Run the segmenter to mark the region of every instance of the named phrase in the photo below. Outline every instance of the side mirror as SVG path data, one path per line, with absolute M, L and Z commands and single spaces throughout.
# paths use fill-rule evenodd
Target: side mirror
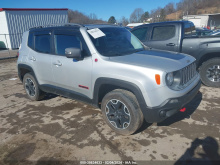
M 66 48 L 65 50 L 65 54 L 67 58 L 81 59 L 81 49 L 77 48 Z

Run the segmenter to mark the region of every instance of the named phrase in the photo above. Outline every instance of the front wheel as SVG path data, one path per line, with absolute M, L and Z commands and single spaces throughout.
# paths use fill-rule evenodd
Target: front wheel
M 105 95 L 105 97 L 103 98 L 101 106 L 102 112 L 103 117 L 106 122 L 116 133 L 124 135 L 129 135 L 134 133 L 139 129 L 143 122 L 143 115 L 141 110 L 139 107 L 138 102 L 136 98 L 133 93 L 130 92 L 125 90 L 118 89 L 113 91 L 112 91 Z
M 214 87 L 220 87 L 220 58 L 214 58 L 209 60 L 208 60 L 202 64 L 199 70 L 202 82 L 207 86 Z

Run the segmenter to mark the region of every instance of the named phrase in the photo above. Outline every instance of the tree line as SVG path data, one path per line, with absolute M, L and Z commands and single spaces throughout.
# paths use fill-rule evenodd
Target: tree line
M 102 23 L 106 23 L 106 21 L 101 20 L 103 19 L 97 19 L 99 18 L 95 15 L 97 14 L 91 13 L 90 15 L 86 15 L 81 12 L 80 12 L 76 10 L 74 11 L 70 9 L 68 11 L 68 22 L 71 23 L 86 24 L 93 24 Z
M 163 8 L 159 7 L 150 11 L 145 11 L 141 8 L 137 8 L 131 13 L 129 18 L 127 18 L 123 16 L 119 19 L 118 20 L 113 16 L 112 16 L 107 20 L 109 21 L 104 21 L 96 16 L 96 14 L 92 13 L 90 15 L 86 15 L 78 11 L 68 10 L 68 18 L 70 23 L 90 24 L 97 23 L 110 23 L 115 24 L 113 23 L 118 23 L 124 26 L 125 26 L 129 23 L 153 22 L 167 21 L 166 16 L 173 13 L 177 12 L 181 12 L 177 19 L 181 19 L 183 15 L 186 15 L 201 14 L 203 13 L 198 13 L 198 10 L 210 7 L 215 7 L 219 8 L 220 6 L 220 0 L 181 0 L 177 3 L 170 2 L 164 7 Z
M 159 7 L 150 11 L 145 11 L 141 8 L 137 8 L 130 14 L 130 18 L 128 19 L 124 17 L 121 17 L 123 18 L 117 21 L 121 23 L 124 25 L 131 23 L 151 22 L 156 22 L 167 21 L 166 16 L 173 13 L 178 12 L 182 13 L 176 18 L 178 19 L 182 19 L 182 16 L 191 14 L 189 15 L 204 14 L 197 11 L 200 9 L 202 9 L 210 7 L 215 7 L 220 8 L 220 0 L 181 0 L 177 3 L 170 2 L 164 7 L 163 8 Z M 215 11 L 213 12 L 217 12 L 219 11 Z

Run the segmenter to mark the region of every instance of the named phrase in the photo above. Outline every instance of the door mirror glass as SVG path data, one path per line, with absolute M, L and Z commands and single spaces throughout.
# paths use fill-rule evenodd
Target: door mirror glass
M 81 49 L 79 48 L 75 48 L 71 47 L 73 48 L 66 48 L 65 50 L 65 54 L 67 58 L 73 58 L 78 60 L 81 59 Z

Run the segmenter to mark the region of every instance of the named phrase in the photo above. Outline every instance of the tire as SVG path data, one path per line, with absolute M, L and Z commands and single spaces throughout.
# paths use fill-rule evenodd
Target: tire
M 27 95 L 29 99 L 33 100 L 34 101 L 38 101 L 44 98 L 45 94 L 44 92 L 39 89 L 39 86 L 36 80 L 32 74 L 30 73 L 26 73 L 24 76 L 23 81 L 23 85 Z
M 106 122 L 110 128 L 111 128 L 117 133 L 123 135 L 130 135 L 134 133 L 142 126 L 144 118 L 142 112 L 140 108 L 137 100 L 134 94 L 128 91 L 119 89 L 117 89 L 112 91 L 105 95 L 102 101 L 101 108 L 103 117 Z
M 204 85 L 211 87 L 215 87 L 219 88 L 220 86 L 220 58 L 213 58 L 209 60 L 208 60 L 203 63 L 199 69 L 199 74 L 200 72 L 201 79 Z

